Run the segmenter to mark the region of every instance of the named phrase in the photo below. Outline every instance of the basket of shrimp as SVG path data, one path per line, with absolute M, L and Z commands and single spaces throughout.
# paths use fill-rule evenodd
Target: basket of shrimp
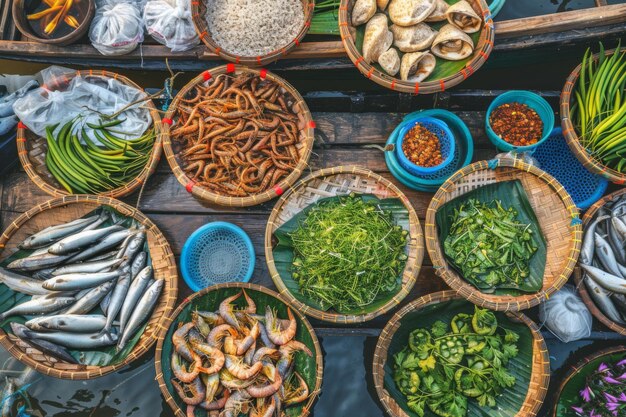
M 321 387 L 323 365 L 320 345 L 312 327 L 304 316 L 279 294 L 259 285 L 247 283 L 226 283 L 208 287 L 186 299 L 175 311 L 159 336 L 155 356 L 157 379 L 164 397 L 177 417 L 204 416 L 237 416 L 241 414 L 254 416 L 286 415 L 290 417 L 307 416 Z
M 228 64 L 202 73 L 185 86 L 174 99 L 164 119 L 164 150 L 168 161 L 177 179 L 192 195 L 201 200 L 220 205 L 241 207 L 259 204 L 270 200 L 280 195 L 298 179 L 308 163 L 313 144 L 315 126 L 308 108 L 300 94 L 284 80 L 266 71 Z
M 147 352 L 156 341 L 156 335 L 174 308 L 177 291 L 177 272 L 173 254 L 164 236 L 149 219 L 132 207 L 113 199 L 99 196 L 74 195 L 50 200 L 26 212 L 13 221 L 0 238 L 0 301 L 0 344 L 21 362 L 46 375 L 74 380 L 97 378 L 126 366 Z

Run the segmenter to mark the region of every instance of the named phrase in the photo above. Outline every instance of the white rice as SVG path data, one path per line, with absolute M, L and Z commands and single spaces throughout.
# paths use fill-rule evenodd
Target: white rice
M 294 40 L 304 25 L 304 12 L 301 0 L 207 0 L 207 13 L 206 18 L 209 31 L 214 41 L 225 51 L 235 55 L 249 57 L 261 56 L 280 49 L 286 46 Z

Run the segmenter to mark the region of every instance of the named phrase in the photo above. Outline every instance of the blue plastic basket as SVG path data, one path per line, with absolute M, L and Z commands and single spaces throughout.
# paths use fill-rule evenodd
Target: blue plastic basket
M 455 172 L 470 163 L 473 157 L 473 140 L 470 131 L 462 120 L 456 115 L 450 111 L 439 109 L 431 109 L 415 112 L 407 115 L 391 134 L 387 142 L 387 148 L 394 148 L 397 141 L 400 131 L 405 124 L 419 118 L 428 117 L 436 118 L 446 123 L 453 134 L 455 141 L 455 150 L 452 162 L 444 169 L 435 174 L 419 176 L 413 175 L 409 173 L 402 167 L 398 161 L 394 151 L 385 151 L 385 157 L 386 163 L 390 171 L 396 179 L 409 188 L 420 191 L 429 192 L 434 192 Z
M 249 237 L 241 228 L 233 224 L 225 222 L 212 222 L 199 228 L 188 238 L 183 247 L 180 262 L 181 271 L 185 282 L 194 292 L 214 284 L 233 282 L 248 282 L 252 274 L 255 263 L 255 252 Z
M 453 161 L 456 144 L 453 134 L 445 122 L 432 117 L 424 117 L 413 119 L 409 122 L 403 123 L 398 136 L 398 141 L 395 147 L 396 155 L 400 164 L 405 170 L 414 175 L 431 175 L 443 170 Z M 438 165 L 430 167 L 423 167 L 416 164 L 409 160 L 405 154 L 402 147 L 406 136 L 410 130 L 414 128 L 417 124 L 421 125 L 435 135 L 438 139 L 441 147 L 442 163 Z
M 606 190 L 609 182 L 606 179 L 587 170 L 571 151 L 563 135 L 561 128 L 555 128 L 551 133 L 546 141 L 536 148 L 533 157 L 537 159 L 542 169 L 547 172 L 560 182 L 569 194 L 579 209 L 586 209 L 602 197 Z
M 532 151 L 548 138 L 554 127 L 555 119 L 554 112 L 548 102 L 537 94 L 527 91 L 517 90 L 513 90 L 504 93 L 495 98 L 490 105 L 486 113 L 485 128 L 488 137 L 493 144 L 500 150 L 506 152 L 510 151 L 525 152 Z M 543 133 L 542 137 L 537 143 L 526 146 L 515 146 L 507 142 L 498 136 L 492 129 L 489 122 L 491 114 L 495 109 L 501 105 L 514 102 L 524 104 L 535 110 L 543 122 Z

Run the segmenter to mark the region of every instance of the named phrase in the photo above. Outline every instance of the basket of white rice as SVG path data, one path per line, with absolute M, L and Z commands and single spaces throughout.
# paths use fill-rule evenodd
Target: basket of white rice
M 275 61 L 298 45 L 308 30 L 313 13 L 314 0 L 201 0 L 191 2 L 193 21 L 200 38 L 210 50 L 226 60 L 251 66 L 261 66 Z

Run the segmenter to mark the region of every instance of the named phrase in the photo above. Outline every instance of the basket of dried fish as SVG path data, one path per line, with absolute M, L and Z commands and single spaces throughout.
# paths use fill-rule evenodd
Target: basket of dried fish
M 407 197 L 391 182 L 369 170 L 354 166 L 343 166 L 317 171 L 301 180 L 283 195 L 272 211 L 267 224 L 265 236 L 265 254 L 270 274 L 280 293 L 302 312 L 317 319 L 335 323 L 358 323 L 370 320 L 397 306 L 411 292 L 421 267 L 424 254 L 422 229 L 416 213 Z
M 46 84 L 16 103 L 15 109 L 22 122 L 18 124 L 17 145 L 20 161 L 29 178 L 43 191 L 55 197 L 73 194 L 95 194 L 118 198 L 128 195 L 138 189 L 155 170 L 161 156 L 161 119 L 158 111 L 141 87 L 125 77 L 110 71 L 62 72 L 45 76 Z
M 626 253 L 623 248 L 626 240 L 626 189 L 622 189 L 601 199 L 591 206 L 583 217 L 584 236 L 579 261 L 580 270 L 576 272 L 575 277 L 581 297 L 593 315 L 602 323 L 615 332 L 626 335 Z
M 208 287 L 186 299 L 174 312 L 159 335 L 155 358 L 158 383 L 165 399 L 177 417 L 216 415 L 224 416 L 251 415 L 261 416 L 284 415 L 295 417 L 308 415 L 321 387 L 323 366 L 321 349 L 313 329 L 305 317 L 280 295 L 261 286 L 247 283 L 226 283 Z
M 460 170 L 447 179 L 432 199 L 426 215 L 426 246 L 436 272 L 449 286 L 471 302 L 493 310 L 518 311 L 536 306 L 564 285 L 573 271 L 579 254 L 582 231 L 578 211 L 570 197 L 561 185 L 545 172 L 520 160 L 506 158 L 474 163 Z
M 230 64 L 201 73 L 182 89 L 172 103 L 164 120 L 164 150 L 168 161 L 177 179 L 193 196 L 205 201 L 226 206 L 249 206 L 263 203 L 280 195 L 296 181 L 307 166 L 313 144 L 315 126 L 308 108 L 299 93 L 284 80 L 264 70 L 256 70 Z
M 273 62 L 286 55 L 293 49 L 299 45 L 309 29 L 315 5 L 315 0 L 266 0 L 262 1 L 220 0 L 199 0 L 191 2 L 193 22 L 199 37 L 210 51 L 231 62 L 252 66 L 262 66 Z
M 493 48 L 494 36 L 494 23 L 485 0 L 342 0 L 339 10 L 339 26 L 344 47 L 348 55 L 360 72 L 380 85 L 396 91 L 417 94 L 428 94 L 444 91 L 464 81 L 483 65 Z
M 452 291 L 443 291 L 424 296 L 410 303 L 397 312 L 382 331 L 375 349 L 373 367 L 374 384 L 382 404 L 389 415 L 395 417 L 423 416 L 478 417 L 532 417 L 537 415 L 548 389 L 550 377 L 550 360 L 545 342 L 538 326 L 523 314 L 516 312 L 494 312 L 471 304 Z
M 0 237 L 0 248 L 4 248 L 0 265 L 2 303 L 0 307 L 0 343 L 20 361 L 44 374 L 66 379 L 90 379 L 115 371 L 137 359 L 149 349 L 156 340 L 155 334 L 174 307 L 177 291 L 177 275 L 174 257 L 165 238 L 153 223 L 136 209 L 111 198 L 83 195 L 75 195 L 51 200 L 32 209 L 17 218 Z

